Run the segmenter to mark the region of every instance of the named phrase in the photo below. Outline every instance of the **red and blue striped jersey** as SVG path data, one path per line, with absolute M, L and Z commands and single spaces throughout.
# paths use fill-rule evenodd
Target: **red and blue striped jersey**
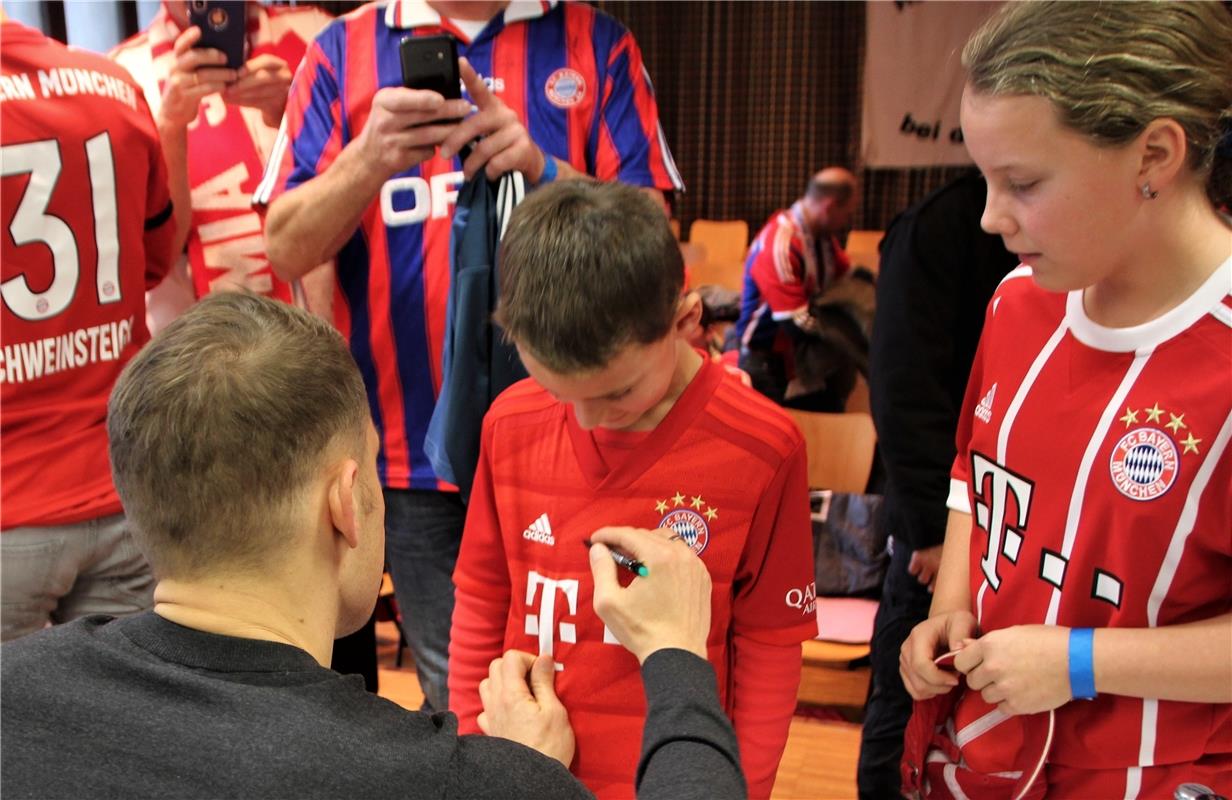
M 746 257 L 740 316 L 735 324 L 736 337 L 743 348 L 769 350 L 776 345 L 780 322 L 789 319 L 813 297 L 850 270 L 850 260 L 835 236 L 815 237 L 805 221 L 801 200 L 788 209 L 776 212 L 757 234 Z
M 683 188 L 662 132 L 652 86 L 634 37 L 615 20 L 582 3 L 512 2 L 472 39 L 422 1 L 403 0 L 385 6 L 367 5 L 329 24 L 308 50 L 294 80 L 281 133 L 253 202 L 262 204 L 327 170 L 342 149 L 362 131 L 376 90 L 402 84 L 398 44 L 406 36 L 447 32 L 459 39 L 459 50 L 505 104 L 517 112 L 534 140 L 545 151 L 598 178 L 669 190 Z M 390 178 L 364 213 L 359 227 L 337 255 L 339 291 L 336 319 L 365 378 L 373 417 L 383 444 L 377 463 L 384 485 L 396 488 L 448 489 L 433 472 L 422 446 L 439 390 L 449 278 L 448 247 L 453 206 L 463 179 L 460 160 L 435 157 Z

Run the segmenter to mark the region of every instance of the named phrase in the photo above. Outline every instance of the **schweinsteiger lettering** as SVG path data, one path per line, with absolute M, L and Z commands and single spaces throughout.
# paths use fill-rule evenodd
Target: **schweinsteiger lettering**
M 118 360 L 132 339 L 134 317 L 81 328 L 56 336 L 7 345 L 0 348 L 0 381 L 7 383 L 23 383 L 68 370 L 75 369 L 98 363 Z

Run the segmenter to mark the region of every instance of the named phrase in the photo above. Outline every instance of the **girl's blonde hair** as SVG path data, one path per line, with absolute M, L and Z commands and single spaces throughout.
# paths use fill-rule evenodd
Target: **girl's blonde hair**
M 1187 136 L 1189 167 L 1206 180 L 1208 193 L 1216 204 L 1229 202 L 1229 139 L 1232 135 L 1232 13 L 1220 2 L 1077 2 L 1034 0 L 1027 2 L 1009 2 L 967 41 L 962 60 L 969 73 L 968 82 L 975 91 L 992 95 L 1035 95 L 1051 100 L 1064 124 L 1105 146 L 1127 145 L 1155 119 L 1169 117 L 1181 125 Z

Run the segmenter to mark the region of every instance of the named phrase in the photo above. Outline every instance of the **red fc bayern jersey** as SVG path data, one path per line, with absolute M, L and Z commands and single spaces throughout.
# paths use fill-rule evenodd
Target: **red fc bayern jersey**
M 960 422 L 951 506 L 960 508 L 967 499 L 973 518 L 969 572 L 974 609 L 983 632 L 1020 624 L 1145 628 L 1204 620 L 1232 611 L 1232 466 L 1228 451 L 1232 424 L 1232 258 L 1181 305 L 1157 319 L 1134 328 L 1106 329 L 1085 316 L 1081 292 L 1052 294 L 1036 287 L 1026 266 L 1010 273 L 992 299 Z M 1049 762 L 1060 769 L 1109 770 L 1120 774 L 1115 797 L 1135 797 L 1149 783 L 1151 767 L 1191 763 L 1206 753 L 1232 754 L 1232 705 L 1175 702 L 1103 695 L 1092 701 L 1073 701 L 1059 708 Z M 959 703 L 954 723 L 965 761 L 984 772 L 997 771 L 1005 743 L 1017 741 L 1019 718 L 1006 718 L 971 692 Z
M 149 337 L 145 325 L 145 291 L 164 276 L 170 263 L 173 226 L 165 169 L 155 127 L 140 90 L 124 70 L 100 56 L 68 48 L 15 21 L 0 24 L 0 146 L 2 150 L 2 325 L 0 329 L 0 466 L 0 528 L 70 523 L 121 511 L 110 477 L 105 424 L 107 397 L 120 370 Z
M 788 319 L 817 293 L 825 289 L 850 269 L 850 260 L 836 238 L 832 236 L 819 240 L 813 236 L 804 220 L 802 203 L 798 201 L 789 209 L 777 212 L 755 236 L 745 261 L 741 314 L 735 327 L 742 346 L 769 349 L 775 342 L 780 321 Z
M 477 731 L 478 683 L 487 676 L 489 661 L 508 648 L 551 655 L 557 664 L 555 689 L 566 707 L 578 742 L 573 772 L 600 796 L 631 797 L 646 709 L 638 662 L 606 629 L 593 610 L 593 582 L 584 540 L 600 526 L 674 527 L 705 561 L 713 581 L 712 624 L 708 647 L 725 707 L 734 720 L 751 789 L 768 791 L 781 750 L 767 754 L 753 736 L 745 735 L 743 714 L 757 715 L 737 696 L 771 677 L 740 673 L 760 670 L 741 654 L 758 643 L 778 645 L 789 665 L 787 705 L 777 723 L 785 740 L 800 672 L 799 642 L 816 636 L 812 545 L 803 439 L 788 416 L 708 360 L 664 419 L 652 432 L 630 433 L 579 428 L 569 408 L 527 379 L 500 396 L 485 419 L 480 462 L 455 575 L 457 594 L 450 654 L 450 700 L 464 733 Z
M 341 152 L 365 127 L 374 94 L 381 88 L 402 85 L 399 43 L 404 37 L 448 33 L 458 39 L 458 51 L 483 78 L 496 97 L 517 114 L 535 143 L 545 152 L 596 178 L 667 190 L 683 188 L 660 127 L 654 92 L 633 35 L 615 20 L 583 3 L 511 2 L 472 38 L 422 0 L 397 0 L 386 5 L 368 4 L 332 22 L 309 47 L 290 91 L 284 125 L 253 201 L 263 205 L 327 170 Z M 423 444 L 440 388 L 449 278 L 449 236 L 456 198 L 463 181 L 460 158 L 445 160 L 438 155 L 389 178 L 364 213 L 355 232 L 337 254 L 336 317 L 365 380 L 373 421 L 382 440 L 377 469 L 383 484 L 391 488 L 448 489 L 433 472 Z

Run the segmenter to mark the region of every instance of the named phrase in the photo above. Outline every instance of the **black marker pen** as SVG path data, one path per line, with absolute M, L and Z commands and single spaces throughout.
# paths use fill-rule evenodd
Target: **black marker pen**
M 609 553 L 616 564 L 641 577 L 648 577 L 648 568 L 643 564 L 625 553 L 609 547 Z M 588 538 L 582 542 L 588 549 L 594 544 Z

